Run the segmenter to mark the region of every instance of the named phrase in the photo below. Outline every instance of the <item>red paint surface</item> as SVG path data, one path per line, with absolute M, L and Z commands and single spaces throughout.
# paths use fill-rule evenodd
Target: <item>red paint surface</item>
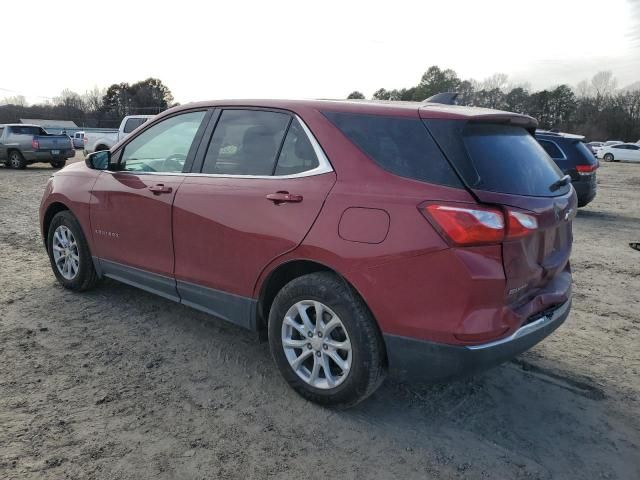
M 571 242 L 571 222 L 556 218 L 557 208 L 575 210 L 575 195 L 545 199 L 473 192 L 483 204 L 514 207 L 536 215 L 541 230 L 532 236 L 502 244 L 477 247 L 452 248 L 417 209 L 426 202 L 438 201 L 477 205 L 474 195 L 463 189 L 443 187 L 394 176 L 378 167 L 336 129 L 320 112 L 324 110 L 431 118 L 505 117 L 504 113 L 458 108 L 422 107 L 414 105 L 292 101 L 231 101 L 202 103 L 197 106 L 253 106 L 285 109 L 297 113 L 308 125 L 332 163 L 335 173 L 297 179 L 251 179 L 169 176 L 136 176 L 96 172 L 79 163 L 58 172 L 44 194 L 41 217 L 52 202 L 62 202 L 77 216 L 89 240 L 93 255 L 232 293 L 257 298 L 271 271 L 290 260 L 311 260 L 329 266 L 349 281 L 365 300 L 383 332 L 449 343 L 480 342 L 506 335 L 518 328 L 526 318 L 568 298 L 571 280 L 568 262 Z M 379 220 L 366 215 L 350 220 L 346 235 L 341 236 L 340 218 L 352 208 L 381 210 L 389 214 L 388 230 L 383 237 Z M 277 205 L 264 197 L 279 190 L 304 196 L 302 202 Z M 154 196 L 147 188 L 152 182 L 174 186 L 172 194 Z M 363 236 L 376 242 L 354 242 L 356 228 L 372 228 Z M 119 242 L 94 233 L 96 229 L 120 233 Z M 159 116 L 145 128 L 177 110 L 173 109 Z M 520 121 L 529 122 L 528 117 L 516 116 Z

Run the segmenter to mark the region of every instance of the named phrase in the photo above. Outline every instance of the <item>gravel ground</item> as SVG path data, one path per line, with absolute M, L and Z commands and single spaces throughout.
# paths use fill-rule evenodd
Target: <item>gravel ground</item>
M 37 208 L 50 167 L 36 164 L 21 172 L 0 168 L 0 375 L 0 479 L 104 478 L 108 479 L 301 478 L 359 478 L 640 479 L 640 253 L 629 248 L 629 241 L 640 241 L 640 164 L 604 164 L 600 171 L 599 197 L 576 216 L 573 260 L 575 295 L 571 317 L 554 335 L 519 358 L 471 379 L 435 386 L 407 385 L 389 381 L 368 401 L 349 411 L 330 411 L 304 401 L 288 388 L 275 369 L 265 344 L 258 344 L 252 334 L 213 318 L 110 280 L 87 294 L 76 294 L 63 290 L 54 280 L 38 233 Z

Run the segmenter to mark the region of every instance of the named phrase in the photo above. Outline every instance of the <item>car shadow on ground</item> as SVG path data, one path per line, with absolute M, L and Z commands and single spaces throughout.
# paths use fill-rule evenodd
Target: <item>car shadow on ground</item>
M 130 318 L 144 315 L 149 305 L 166 314 L 154 319 L 164 329 L 181 325 L 185 342 L 226 343 L 239 359 L 233 365 L 209 358 L 207 368 L 216 375 L 226 375 L 225 368 L 242 369 L 231 374 L 241 378 L 238 388 L 264 395 L 265 404 L 284 401 L 293 408 L 315 412 L 327 422 L 348 422 L 366 435 L 389 437 L 401 449 L 432 448 L 434 440 L 453 455 L 472 458 L 490 446 L 542 463 L 553 461 L 562 466 L 564 456 L 570 454 L 589 432 L 606 430 L 616 406 L 609 402 L 604 391 L 593 379 L 581 377 L 571 372 L 571 367 L 554 358 L 552 368 L 542 367 L 540 353 L 529 352 L 512 361 L 474 377 L 433 385 L 399 382 L 390 377 L 372 397 L 349 410 L 333 410 L 313 405 L 293 393 L 279 376 L 265 343 L 259 344 L 254 334 L 220 320 L 127 286 L 106 280 L 101 287 L 90 294 L 110 303 L 122 303 Z M 260 369 L 264 369 L 270 387 L 267 394 L 258 377 L 246 375 Z M 459 447 L 470 442 L 476 450 L 472 452 L 463 451 Z M 616 448 L 609 445 L 599 445 L 599 450 Z M 211 385 L 203 388 L 216 388 L 216 381 L 211 379 Z M 590 447 L 584 447 L 582 455 L 589 455 Z M 116 321 L 126 322 L 127 318 L 117 317 Z

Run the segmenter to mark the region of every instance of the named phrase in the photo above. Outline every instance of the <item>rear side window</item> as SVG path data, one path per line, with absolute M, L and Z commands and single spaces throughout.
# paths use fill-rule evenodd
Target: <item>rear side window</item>
M 31 126 L 10 126 L 10 133 L 18 135 L 43 135 L 45 134 L 44 130 L 39 127 Z
M 273 174 L 276 159 L 286 132 L 291 120 L 291 116 L 287 114 L 269 111 L 247 110 L 223 110 L 208 147 L 201 173 L 216 174 L 269 176 Z
M 568 192 L 569 186 L 562 187 L 554 192 L 550 191 L 550 186 L 562 177 L 562 173 L 538 142 L 524 128 L 511 126 L 476 123 L 469 123 L 464 130 L 463 137 L 467 152 L 469 163 L 461 166 L 460 170 L 465 180 L 471 188 L 501 193 L 531 196 L 558 196 Z
M 564 154 L 556 144 L 550 141 L 544 140 L 537 140 L 540 144 L 552 159 L 564 159 Z
M 325 116 L 348 138 L 371 158 L 374 162 L 387 171 L 400 176 L 431 183 L 455 187 L 462 187 L 460 181 L 450 165 L 437 146 L 422 122 L 418 119 L 330 112 L 324 112 Z
M 318 158 L 308 137 L 299 121 L 294 118 L 286 135 L 284 142 L 277 164 L 275 171 L 276 176 L 296 174 L 311 170 L 319 166 Z
M 131 118 L 126 121 L 123 131 L 124 131 L 124 133 L 130 133 L 143 124 L 149 119 L 146 118 Z

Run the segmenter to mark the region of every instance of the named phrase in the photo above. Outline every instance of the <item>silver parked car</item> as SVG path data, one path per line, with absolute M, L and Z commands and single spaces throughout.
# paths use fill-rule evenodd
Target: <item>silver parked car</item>
M 42 127 L 36 125 L 22 124 L 0 124 L 0 163 L 4 163 L 9 168 L 23 169 L 29 164 L 41 162 L 49 163 L 55 168 L 61 168 L 66 164 L 66 159 L 75 156 L 75 151 L 69 135 L 55 135 L 47 133 Z

